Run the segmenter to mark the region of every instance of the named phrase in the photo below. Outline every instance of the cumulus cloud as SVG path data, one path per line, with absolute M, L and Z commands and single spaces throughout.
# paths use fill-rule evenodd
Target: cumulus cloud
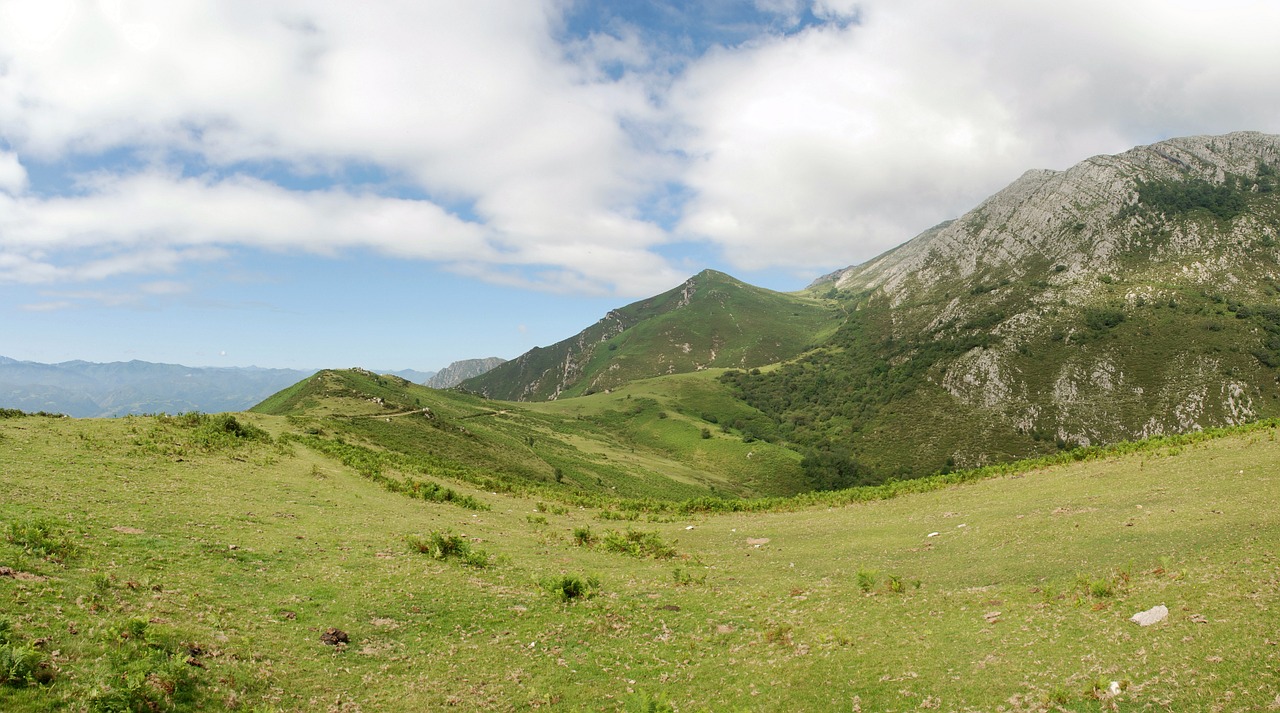
M 199 184 L 178 176 L 115 177 L 85 195 L 4 205 L 5 247 L 106 242 L 116 245 L 168 239 L 180 243 L 237 243 L 322 250 L 328 246 L 368 243 L 393 255 L 424 259 L 516 263 L 544 254 L 556 257 L 551 266 L 624 292 L 653 286 L 650 278 L 628 282 L 623 263 L 603 273 L 589 256 L 579 265 L 571 248 L 586 242 L 611 245 L 620 254 L 642 253 L 667 237 L 633 207 L 675 170 L 668 159 L 634 148 L 623 120 L 643 121 L 653 111 L 640 81 L 585 76 L 551 39 L 554 2 L 388 3 L 375 12 L 357 4 L 284 2 L 240 4 L 157 1 L 107 6 L 9 3 L 0 21 L 0 58 L 9 68 L 0 78 L 0 136 L 26 153 L 46 161 L 115 149 L 193 153 L 218 167 L 263 160 L 323 174 L 352 164 L 369 166 L 412 182 L 436 201 L 390 201 L 329 191 L 309 197 L 242 180 Z M 444 205 L 474 212 L 477 227 L 447 217 Z M 634 51 L 617 45 L 608 51 L 621 58 Z
M 14 195 L 21 193 L 27 188 L 28 180 L 26 171 L 15 153 L 0 151 L 0 191 Z
M 171 274 L 187 262 L 218 259 L 240 248 L 336 255 L 353 250 L 442 264 L 455 272 L 506 285 L 584 293 L 652 294 L 684 276 L 666 257 L 682 241 L 709 241 L 737 268 L 786 267 L 814 273 L 861 261 L 967 209 L 1029 167 L 1055 167 L 1173 135 L 1245 129 L 1280 130 L 1280 85 L 1272 81 L 1280 51 L 1270 34 L 1280 21 L 1280 6 L 1237 0 L 1208 5 L 1165 1 L 1046 3 L 987 0 L 940 4 L 917 0 L 757 0 L 751 7 L 795 22 L 762 21 L 748 39 L 673 59 L 669 42 L 651 41 L 652 28 L 623 22 L 567 37 L 561 0 L 354 3 L 281 0 L 247 3 L 152 0 L 92 3 L 49 0 L 0 5 L 0 281 L 38 284 Z M 36 190 L 25 166 L 91 165 L 102 160 L 69 191 Z M 318 189 L 266 178 L 266 166 L 292 177 L 318 177 Z M 358 185 L 347 177 L 362 172 L 385 178 Z M 102 157 L 128 156 L 125 168 Z
M 816 15 L 859 19 L 843 27 L 834 23 L 713 53 L 689 69 L 672 91 L 670 102 L 677 121 L 686 128 L 679 145 L 692 157 L 685 179 L 693 194 L 680 229 L 722 245 L 731 262 L 749 269 L 773 264 L 805 267 L 862 261 L 937 222 L 959 214 L 1031 167 L 1064 168 L 1084 158 L 1175 135 L 1248 129 L 1279 130 L 1280 120 L 1272 109 L 1280 99 L 1280 86 L 1261 78 L 1280 66 L 1280 46 L 1265 37 L 1280 19 L 1280 7 L 1244 2 L 1214 4 L 1146 2 L 1023 3 L 994 0 L 939 4 L 910 0 L 851 2 L 824 0 L 813 7 Z

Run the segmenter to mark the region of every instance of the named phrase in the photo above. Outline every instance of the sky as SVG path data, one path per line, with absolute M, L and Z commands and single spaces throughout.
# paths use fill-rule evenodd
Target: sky
M 378 0 L 0 0 L 0 356 L 43 362 L 144 360 L 192 365 L 436 370 L 457 359 L 515 355 L 571 336 L 614 308 L 671 288 L 706 267 L 776 290 L 797 291 L 822 274 L 867 260 L 970 208 L 1031 168 L 1065 169 L 1084 159 L 1176 136 L 1250 130 L 1280 133 L 1280 3 L 1263 0 L 1077 0 L 1073 2 L 882 0 Z

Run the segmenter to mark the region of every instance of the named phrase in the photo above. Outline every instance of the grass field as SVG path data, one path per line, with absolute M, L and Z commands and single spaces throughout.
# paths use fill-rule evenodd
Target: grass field
M 0 602 L 1 710 L 191 710 L 195 709 L 380 711 L 461 710 L 943 710 L 1274 710 L 1280 708 L 1280 514 L 1280 450 L 1273 427 L 1174 448 L 1154 448 L 1111 459 L 1050 468 L 880 502 L 793 512 L 606 521 L 598 510 L 486 492 L 454 480 L 443 483 L 489 508 L 478 510 L 407 497 L 281 434 L 298 428 L 284 416 L 236 415 L 234 420 L 165 418 L 78 420 L 28 417 L 0 420 Z M 433 536 L 455 535 L 466 556 L 418 547 Z M 1169 608 L 1167 620 L 1147 628 L 1127 619 L 1160 603 Z M 346 644 L 321 643 L 330 628 L 346 633 Z

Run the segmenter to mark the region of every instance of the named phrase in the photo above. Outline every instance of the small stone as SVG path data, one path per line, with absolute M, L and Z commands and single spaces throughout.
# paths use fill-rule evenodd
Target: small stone
M 940 532 L 932 532 L 927 535 L 927 538 L 931 538 L 936 537 L 940 535 Z
M 1130 620 L 1144 627 L 1160 622 L 1167 618 L 1169 611 L 1165 605 L 1158 605 L 1150 609 L 1137 613 L 1130 618 Z

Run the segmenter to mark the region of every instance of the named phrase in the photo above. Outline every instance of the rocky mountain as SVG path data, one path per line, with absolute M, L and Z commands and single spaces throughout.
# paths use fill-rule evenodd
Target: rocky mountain
M 437 372 L 431 371 L 422 371 L 410 369 L 396 370 L 379 371 L 377 372 L 397 376 L 413 383 L 424 384 L 433 378 Z
M 801 444 L 846 474 L 907 475 L 1064 448 L 1237 423 L 1277 413 L 1280 344 L 1280 136 L 1246 133 L 1173 139 L 1112 156 L 1093 157 L 1065 171 L 1031 171 L 975 208 L 866 263 L 833 273 L 815 282 L 808 291 L 847 303 L 851 317 L 824 347 L 772 373 L 731 375 L 728 380 L 742 398 L 774 417 L 774 437 Z
M 823 338 L 838 322 L 838 310 L 817 298 L 779 293 L 743 283 L 723 273 L 707 269 L 672 290 L 609 312 L 599 321 L 573 337 L 544 348 L 537 348 L 480 376 L 462 382 L 461 388 L 493 398 L 518 401 L 555 399 L 609 389 L 636 379 L 701 370 L 710 367 L 758 367 L 793 357 Z
M 422 383 L 429 387 L 440 389 L 451 388 L 458 385 L 463 381 L 483 374 L 503 364 L 507 360 L 497 357 L 462 360 L 453 362 Z
M 199 368 L 139 361 L 104 363 L 77 361 L 49 364 L 0 358 L 0 407 L 61 413 L 77 417 L 105 417 L 144 413 L 222 412 L 245 410 L 271 394 L 315 372 L 311 371 L 256 368 Z

